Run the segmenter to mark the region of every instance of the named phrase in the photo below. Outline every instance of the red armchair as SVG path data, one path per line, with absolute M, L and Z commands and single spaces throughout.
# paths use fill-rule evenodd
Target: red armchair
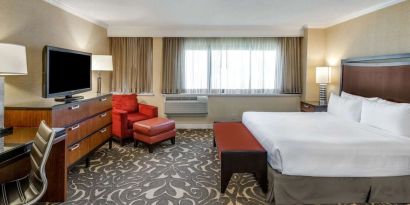
M 112 113 L 112 133 L 119 141 L 122 147 L 124 144 L 124 140 L 132 137 L 133 129 L 133 123 L 139 121 L 150 119 L 158 116 L 158 108 L 154 106 L 138 103 L 137 96 L 136 94 L 123 94 L 119 95 L 112 95 L 112 104 L 113 108 Z

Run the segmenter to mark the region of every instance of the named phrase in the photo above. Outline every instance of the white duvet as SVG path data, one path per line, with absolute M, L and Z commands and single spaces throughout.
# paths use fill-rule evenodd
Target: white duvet
M 265 149 L 268 153 L 268 161 L 272 168 L 286 175 L 310 176 L 323 177 L 364 177 L 395 176 L 410 175 L 410 138 L 402 136 L 395 136 L 379 129 L 358 123 L 340 119 L 333 115 L 325 112 L 308 113 L 294 112 L 275 113 L 271 112 L 245 112 L 241 120 Z

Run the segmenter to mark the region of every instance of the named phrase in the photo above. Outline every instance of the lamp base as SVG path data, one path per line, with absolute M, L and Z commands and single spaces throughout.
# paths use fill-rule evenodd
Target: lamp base
M 319 100 L 319 105 L 327 105 L 327 84 L 320 84 L 319 87 L 320 85 Z
M 101 72 L 98 72 L 97 85 L 97 94 L 101 94 Z

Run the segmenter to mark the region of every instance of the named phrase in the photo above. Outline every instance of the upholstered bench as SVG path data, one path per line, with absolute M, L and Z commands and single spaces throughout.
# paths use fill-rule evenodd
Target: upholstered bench
M 218 123 L 214 123 L 213 127 L 214 135 L 214 144 L 217 148 L 219 157 L 221 162 L 221 192 L 224 193 L 233 173 L 242 173 L 246 172 L 253 173 L 263 191 L 267 192 L 267 153 L 246 127 L 240 122 L 220 122 Z
M 135 122 L 133 126 L 134 148 L 138 145 L 138 142 L 141 142 L 147 145 L 149 149 L 149 153 L 153 153 L 153 145 L 157 144 L 170 139 L 172 144 L 175 144 L 176 129 L 175 128 L 175 121 L 170 119 L 162 118 L 153 118 L 151 119 Z

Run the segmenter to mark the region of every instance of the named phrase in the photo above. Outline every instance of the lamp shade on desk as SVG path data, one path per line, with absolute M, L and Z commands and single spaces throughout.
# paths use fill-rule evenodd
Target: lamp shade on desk
M 27 73 L 26 49 L 24 46 L 12 44 L 0 43 L 0 75 L 6 76 L 9 75 L 26 75 Z
M 0 128 L 1 130 L 4 126 L 4 76 L 17 75 L 26 75 L 27 73 L 26 49 L 24 46 L 4 43 L 0 43 Z

